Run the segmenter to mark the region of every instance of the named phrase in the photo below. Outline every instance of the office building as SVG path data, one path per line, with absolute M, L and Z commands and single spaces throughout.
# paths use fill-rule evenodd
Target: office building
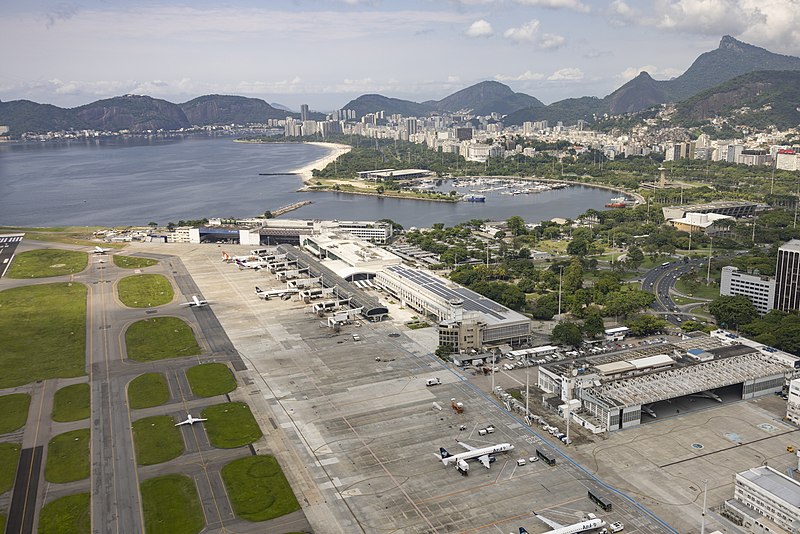
M 769 466 L 764 465 L 735 474 L 734 502 L 743 505 L 747 510 L 742 510 L 730 501 L 726 501 L 726 510 L 740 517 L 745 524 L 747 518 L 742 516 L 748 515 L 752 523 L 751 532 L 797 532 L 797 528 L 800 523 L 800 483 Z M 751 511 L 757 512 L 757 517 L 746 512 Z M 783 530 L 775 530 L 770 523 Z M 761 518 L 767 519 L 766 523 Z
M 720 295 L 727 296 L 741 295 L 747 297 L 754 305 L 760 314 L 763 315 L 773 308 L 775 297 L 775 280 L 769 277 L 746 274 L 740 271 L 736 267 L 730 266 L 726 266 L 722 268 L 720 288 Z
M 800 310 L 800 240 L 794 239 L 779 247 L 776 270 L 776 280 L 774 308 L 784 311 Z
M 310 120 L 310 117 L 309 108 L 307 104 L 302 104 L 300 108 L 300 120 L 303 122 Z

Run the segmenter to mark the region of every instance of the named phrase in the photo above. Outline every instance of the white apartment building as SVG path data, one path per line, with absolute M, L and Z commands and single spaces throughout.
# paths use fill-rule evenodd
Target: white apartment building
M 797 154 L 794 150 L 786 149 L 780 149 L 776 155 L 776 169 L 782 170 L 793 171 L 800 170 L 800 154 Z
M 720 295 L 727 296 L 741 295 L 747 297 L 754 305 L 760 314 L 764 315 L 770 311 L 773 307 L 775 296 L 775 280 L 769 277 L 752 275 L 741 272 L 736 267 L 730 266 L 726 266 L 722 268 L 720 288 Z
M 797 528 L 800 523 L 800 483 L 769 466 L 761 466 L 736 474 L 735 479 L 734 499 L 745 506 L 773 522 L 780 528 L 788 532 L 797 532 Z

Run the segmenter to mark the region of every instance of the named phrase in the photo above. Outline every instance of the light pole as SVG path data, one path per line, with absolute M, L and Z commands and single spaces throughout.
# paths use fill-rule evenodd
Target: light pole
M 713 237 L 709 236 L 710 241 L 709 252 L 707 271 L 707 286 L 710 285 L 710 279 L 711 263 L 712 259 L 713 241 Z
M 701 534 L 704 534 L 705 528 L 706 505 L 707 503 L 706 499 L 707 497 L 707 479 L 704 482 L 704 487 L 703 506 L 702 510 L 701 529 Z
M 559 284 L 558 305 L 558 313 L 559 317 L 561 315 L 562 303 L 562 283 L 563 267 L 560 268 L 559 277 Z
M 525 396 L 525 417 L 530 426 L 529 409 L 529 369 L 528 356 L 526 353 L 525 358 L 526 377 Z

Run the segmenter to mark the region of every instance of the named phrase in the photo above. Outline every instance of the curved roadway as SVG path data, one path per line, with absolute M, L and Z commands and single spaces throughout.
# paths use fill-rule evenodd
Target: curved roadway
M 656 298 L 650 307 L 657 315 L 663 315 L 666 320 L 677 326 L 687 317 L 691 316 L 691 313 L 682 311 L 670 296 L 670 292 L 674 287 L 678 278 L 694 269 L 700 269 L 705 263 L 706 259 L 692 259 L 687 261 L 677 260 L 663 264 L 647 272 L 641 281 L 642 289 L 654 294 Z

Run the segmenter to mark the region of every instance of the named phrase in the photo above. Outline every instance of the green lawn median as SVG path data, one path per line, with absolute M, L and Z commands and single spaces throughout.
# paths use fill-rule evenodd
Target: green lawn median
M 193 393 L 198 396 L 203 397 L 209 397 L 226 394 L 236 389 L 236 381 L 229 367 L 222 363 L 209 363 L 195 366 L 187 369 L 186 374 Z
M 84 252 L 55 249 L 41 249 L 22 252 L 15 256 L 7 275 L 10 278 L 24 279 L 31 278 L 42 278 L 74 274 L 84 270 L 88 264 L 88 255 Z
M 157 317 L 159 318 L 146 319 L 135 322 L 127 330 L 125 336 L 128 358 L 142 362 L 148 362 L 162 359 L 198 355 L 201 351 L 190 326 L 181 319 L 173 317 Z
M 159 262 L 153 259 L 121 255 L 112 255 L 114 265 L 121 268 L 128 269 L 142 269 L 155 265 Z
M 48 445 L 47 461 L 45 467 L 45 478 L 48 482 L 57 483 L 64 483 L 86 479 L 90 474 L 90 429 L 80 429 L 57 435 L 51 439 Z
M 224 466 L 221 473 L 225 486 L 236 516 L 249 521 L 266 521 L 298 510 L 300 506 L 289 484 L 276 459 L 271 456 L 251 456 L 233 461 Z
M 137 464 L 142 465 L 151 465 L 165 462 L 180 456 L 186 448 L 179 427 L 175 427 L 175 419 L 170 416 L 154 416 L 137 420 L 132 424 Z
M 58 422 L 67 422 L 76 421 L 88 418 L 90 415 L 90 384 L 82 383 L 64 387 L 55 392 L 53 403 L 52 420 Z
M 39 518 L 39 534 L 89 534 L 91 530 L 90 493 L 80 493 L 53 500 L 42 508 Z
M 140 485 L 146 534 L 197 534 L 205 527 L 204 513 L 200 503 L 195 483 L 190 477 L 182 475 L 169 475 L 146 480 Z
M 18 443 L 0 443 L 0 494 L 4 493 L 12 488 L 20 455 L 21 445 Z
M 126 306 L 134 308 L 147 308 L 166 304 L 172 301 L 174 295 L 174 291 L 171 284 L 164 276 L 157 274 L 142 274 L 125 277 L 120 280 L 117 287 L 119 299 Z
M 86 287 L 81 284 L 65 282 L 13 288 L 0 292 L 0 346 L 2 350 L 0 361 L 0 388 L 12 387 L 40 380 L 59 377 L 65 378 L 85 375 L 86 347 Z
M 147 373 L 137 377 L 130 382 L 128 386 L 128 396 L 129 404 L 131 409 L 139 409 L 152 407 L 161 405 L 165 403 L 169 400 L 170 396 L 166 378 L 163 373 Z
M 31 397 L 25 393 L 16 393 L 7 395 L 0 396 L 0 435 L 15 431 L 21 428 L 26 424 Z
M 253 443 L 263 435 L 260 428 L 247 404 L 239 402 L 233 402 L 215 405 L 205 408 L 202 412 L 201 417 L 209 419 L 204 424 L 211 445 L 218 448 L 235 448 Z

